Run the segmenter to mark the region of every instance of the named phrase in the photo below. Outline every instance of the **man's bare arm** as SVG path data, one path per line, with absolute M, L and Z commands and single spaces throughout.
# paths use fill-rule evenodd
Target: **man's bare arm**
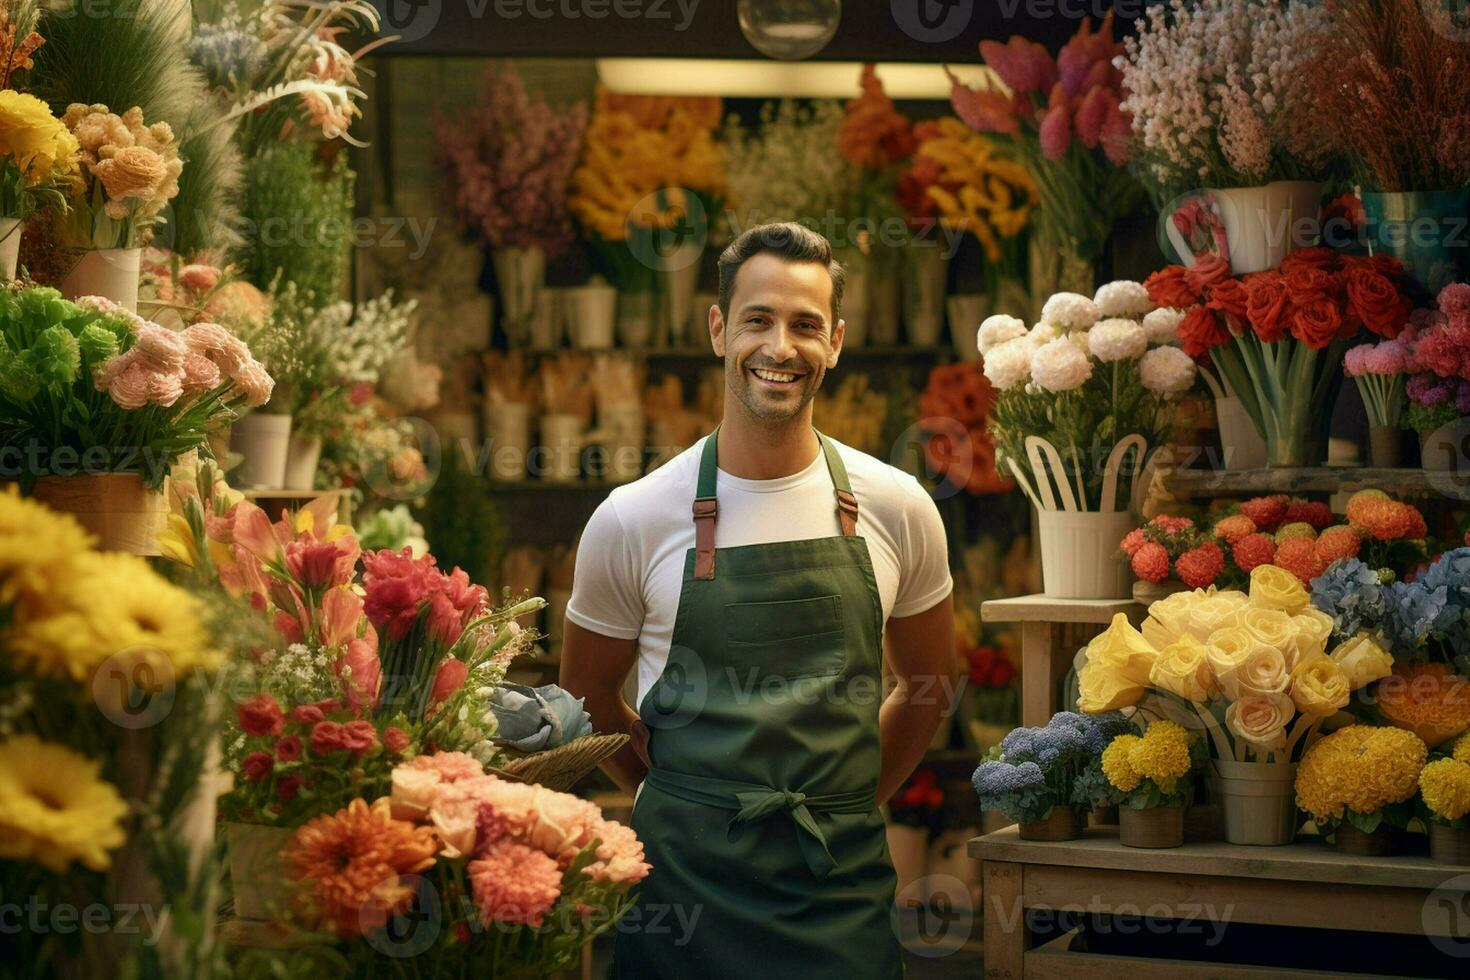
M 586 629 L 567 619 L 564 624 L 559 684 L 574 696 L 582 697 L 594 730 L 603 733 L 632 733 L 633 724 L 639 716 L 624 700 L 622 689 L 636 658 L 637 640 L 611 638 Z M 647 773 L 647 768 L 631 742 L 602 764 L 603 769 L 626 793 L 633 794 Z
M 883 804 L 901 787 L 921 761 L 942 719 L 950 711 L 959 678 L 955 646 L 952 595 L 925 611 L 914 616 L 890 619 L 885 628 L 886 657 L 896 683 L 880 708 L 881 770 L 876 799 Z

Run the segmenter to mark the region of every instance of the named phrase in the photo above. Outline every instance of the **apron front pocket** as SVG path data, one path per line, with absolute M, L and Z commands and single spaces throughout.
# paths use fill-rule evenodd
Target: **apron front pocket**
M 724 604 L 726 642 L 732 651 L 746 656 L 765 673 L 792 679 L 803 677 L 828 676 L 841 672 L 846 664 L 845 636 L 841 596 L 836 594 L 798 599 Z

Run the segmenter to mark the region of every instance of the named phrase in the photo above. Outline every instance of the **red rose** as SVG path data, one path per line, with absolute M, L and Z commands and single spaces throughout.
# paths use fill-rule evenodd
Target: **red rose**
M 295 799 L 303 782 L 301 778 L 296 776 L 286 776 L 277 785 L 277 793 L 280 799 L 288 802 Z
M 1286 256 L 1280 264 L 1280 270 L 1284 275 L 1299 270 L 1312 270 L 1329 271 L 1335 267 L 1340 258 L 1331 248 L 1315 246 L 1295 250 Z
M 1302 267 L 1283 272 L 1285 281 L 1291 293 L 1293 301 L 1297 306 L 1319 299 L 1326 299 L 1332 295 L 1336 287 L 1335 281 L 1330 274 L 1318 268 Z
M 342 726 L 343 741 L 346 748 L 360 754 L 369 750 L 377 744 L 377 732 L 371 723 L 363 720 L 354 720 Z
M 316 705 L 301 705 L 292 709 L 291 716 L 294 721 L 305 726 L 314 725 L 324 720 L 324 712 Z
M 267 752 L 257 751 L 249 754 L 243 759 L 242 768 L 247 779 L 252 782 L 261 782 L 271 773 L 274 763 L 272 756 Z
M 1338 305 L 1329 298 L 1317 298 L 1298 305 L 1292 314 L 1291 333 L 1298 340 L 1315 350 L 1324 348 L 1335 339 L 1342 324 L 1342 317 Z
M 1207 307 L 1235 317 L 1246 317 L 1247 293 L 1245 287 L 1237 279 L 1226 279 L 1219 282 L 1211 289 Z
M 310 747 L 313 753 L 320 755 L 326 755 L 348 749 L 342 725 L 338 723 L 329 721 L 318 722 L 313 728 L 310 737 Z
M 1184 270 L 1184 279 L 1187 286 L 1196 294 L 1204 294 L 1213 287 L 1230 278 L 1232 270 L 1229 261 L 1218 255 L 1208 254 L 1197 258 L 1193 265 Z
M 1290 291 L 1282 275 L 1269 272 L 1247 277 L 1244 286 L 1247 296 L 1246 315 L 1251 327 L 1261 340 L 1268 343 L 1280 340 L 1285 334 L 1289 326 L 1288 308 Z
M 1348 270 L 1344 279 L 1346 297 L 1351 310 L 1371 332 L 1387 338 L 1396 337 L 1407 322 L 1409 305 L 1396 287 L 1387 277 L 1372 269 L 1360 267 Z
M 383 731 L 382 740 L 389 752 L 395 755 L 401 754 L 410 744 L 411 740 L 407 734 L 396 726 L 390 726 Z
M 1182 266 L 1171 265 L 1150 275 L 1145 281 L 1144 285 L 1153 303 L 1159 307 L 1182 309 L 1197 304 L 1200 300 L 1199 293 L 1188 286 L 1185 281 L 1185 271 Z
M 275 748 L 276 756 L 280 761 L 287 762 L 294 761 L 300 758 L 302 753 L 302 741 L 297 735 L 286 735 L 277 740 Z
M 1184 351 L 1192 357 L 1200 357 L 1210 349 L 1226 342 L 1230 339 L 1229 331 L 1221 324 L 1218 316 L 1204 306 L 1196 306 L 1189 310 L 1179 325 L 1177 332 Z
M 269 693 L 261 693 L 248 698 L 237 705 L 237 717 L 242 728 L 250 736 L 279 735 L 283 729 L 284 718 L 280 706 Z

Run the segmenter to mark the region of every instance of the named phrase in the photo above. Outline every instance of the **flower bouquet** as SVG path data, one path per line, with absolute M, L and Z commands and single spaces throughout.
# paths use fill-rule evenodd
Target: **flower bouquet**
M 1045 222 L 1060 232 L 1061 246 L 1086 267 L 1085 282 L 1077 281 L 1072 288 L 1090 289 L 1092 264 L 1098 260 L 1116 219 L 1133 211 L 1140 196 L 1138 184 L 1123 167 L 1129 161 L 1129 114 L 1122 104 L 1121 75 L 1112 62 L 1123 53 L 1123 45 L 1114 42 L 1112 11 L 1095 30 L 1086 18 L 1054 60 L 1042 45 L 1014 35 L 1008 42 L 981 41 L 981 58 L 1004 82 L 1004 89 L 971 90 L 952 77 L 951 101 L 957 115 L 972 128 L 1005 139 L 1036 185 Z
M 979 364 L 960 362 L 932 368 L 925 388 L 919 397 L 919 425 L 928 436 L 924 446 L 925 463 L 931 473 L 972 494 L 993 494 L 1009 492 L 1015 485 L 998 471 L 994 438 L 987 426 L 987 418 L 995 403 L 996 393 Z
M 1317 5 L 1278 2 L 1243 4 L 1225 0 L 1176 0 L 1151 7 L 1136 36 L 1125 39 L 1121 68 L 1122 111 L 1131 115 L 1132 166 L 1170 220 L 1163 226 L 1185 265 L 1208 253 L 1227 260 L 1238 273 L 1258 272 L 1274 267 L 1302 241 L 1302 223 L 1310 222 L 1313 239 L 1320 210 L 1321 184 L 1331 151 L 1321 114 L 1314 106 L 1318 86 L 1306 66 L 1316 57 L 1327 28 L 1327 12 Z M 1208 227 L 1219 234 L 1187 242 L 1190 231 Z
M 1452 283 L 1442 289 L 1437 298 L 1436 309 L 1415 311 L 1414 319 L 1400 336 L 1407 350 L 1404 368 L 1410 374 L 1403 389 L 1409 404 L 1403 416 L 1404 426 L 1417 432 L 1421 438 L 1422 462 L 1425 469 L 1450 470 L 1460 468 L 1463 419 L 1470 414 L 1470 283 Z
M 1119 806 L 1120 842 L 1126 846 L 1153 848 L 1182 846 L 1184 839 L 1184 812 L 1194 800 L 1194 772 L 1203 761 L 1202 742 L 1178 723 L 1163 717 L 1150 721 L 1141 736 L 1130 730 L 1116 735 L 1078 778 L 1078 793 L 1094 801 Z
M 0 653 L 7 664 L 0 682 L 0 711 L 6 726 L 0 741 L 0 840 L 0 890 L 37 908 L 84 908 L 92 925 L 61 942 L 45 929 L 16 927 L 7 935 L 7 956 L 39 976 L 86 975 L 93 963 L 141 976 L 207 976 L 216 963 L 214 923 L 218 866 L 213 856 L 215 769 L 213 737 L 221 722 L 217 687 L 223 680 L 207 605 L 163 579 L 139 556 L 94 550 L 95 540 L 74 521 L 12 491 L 0 493 Z
M 1159 515 L 1129 533 L 1121 542 L 1120 548 L 1128 558 L 1133 573 L 1140 581 L 1134 588 L 1135 598 L 1141 595 L 1159 598 L 1171 592 L 1227 585 L 1221 578 L 1227 573 L 1226 556 L 1218 543 L 1189 518 Z
M 53 116 L 46 103 L 32 95 L 14 91 L 10 86 L 9 76 L 15 65 L 13 57 L 0 60 L 0 274 L 7 280 L 15 277 L 22 223 L 36 208 L 48 206 L 57 211 L 65 211 L 71 178 L 77 167 L 77 141 L 65 124 Z M 39 44 L 39 36 L 20 25 L 6 25 L 23 37 L 27 34 Z
M 1321 738 L 1306 751 L 1299 765 L 1295 785 L 1297 807 L 1309 814 L 1318 825 L 1334 833 L 1337 849 L 1352 854 L 1381 855 L 1393 853 L 1395 832 L 1406 829 L 1428 752 L 1425 743 L 1413 733 L 1396 728 L 1350 725 Z
M 1344 374 L 1355 382 L 1367 416 L 1370 440 L 1370 466 L 1392 468 L 1399 464 L 1399 428 L 1405 401 L 1405 377 L 1410 365 L 1409 346 L 1401 339 L 1384 340 L 1374 344 L 1361 344 L 1349 349 L 1344 356 Z M 1467 386 L 1467 399 L 1470 399 L 1470 386 Z
M 1410 303 L 1403 290 L 1402 269 L 1394 259 L 1339 256 L 1328 248 L 1302 248 L 1288 255 L 1277 269 L 1236 278 L 1227 260 L 1207 254 L 1190 267 L 1170 266 L 1151 275 L 1144 283 L 1155 305 L 1186 311 L 1176 330 L 1184 351 L 1195 359 L 1208 355 L 1220 378 L 1210 380 L 1216 397 L 1236 396 L 1266 443 L 1268 466 L 1305 466 L 1320 452 L 1345 350 L 1362 328 L 1392 340 L 1408 324 Z
M 1195 363 L 1178 348 L 1166 343 L 1155 346 L 1143 322 L 1153 307 L 1142 285 L 1122 280 L 1099 288 L 1095 300 L 1072 293 L 1055 294 L 1044 306 L 1040 323 L 1028 332 L 1022 320 L 1001 314 L 983 322 L 978 335 L 986 376 L 999 393 L 987 422 L 1003 464 L 1011 469 L 1029 499 L 1040 510 L 1044 574 L 1047 594 L 1081 598 L 1123 597 L 1128 591 L 1127 567 L 1117 556 L 1118 544 L 1134 525 L 1128 501 L 1148 448 L 1168 441 L 1175 397 L 1193 385 Z M 1078 579 L 1067 571 L 1087 574 Z
M 162 502 L 157 493 L 171 465 L 187 452 L 204 447 L 210 431 L 231 419 L 238 410 L 265 402 L 274 382 L 242 342 L 219 324 L 196 323 L 180 333 L 148 322 L 104 299 L 88 296 L 73 304 L 51 288 L 13 286 L 0 294 L 0 432 L 4 445 L 21 449 L 10 474 L 51 506 L 73 513 L 110 548 L 152 554 Z
M 1056 713 L 1044 727 L 1016 728 L 986 758 L 973 773 L 972 782 L 983 810 L 998 810 L 1019 823 L 1023 840 L 1068 840 L 1080 836 L 1082 814 L 1095 802 L 1084 794 L 1080 795 L 1078 778 L 1115 735 L 1128 731 L 1128 724 L 1121 714 L 1108 714 L 1097 717 L 1065 711 Z
M 1448 750 L 1432 753 L 1419 774 L 1416 813 L 1428 825 L 1431 856 L 1440 863 L 1460 865 L 1470 863 L 1470 820 L 1465 819 L 1470 812 L 1470 735 L 1461 735 Z
M 436 752 L 397 766 L 391 776 L 391 793 L 368 802 L 363 796 L 296 829 L 278 858 L 291 894 L 293 921 L 306 931 L 294 937 L 321 953 L 332 974 L 372 975 L 391 968 L 397 975 L 434 977 L 472 973 L 502 978 L 540 978 L 573 967 L 587 942 L 612 926 L 628 905 L 630 889 L 648 874 L 641 844 L 627 826 L 604 820 L 595 804 L 539 786 L 509 782 L 484 773 L 478 761 L 461 753 Z
M 1209 589 L 1177 593 L 1152 604 L 1140 632 L 1120 614 L 1106 631 L 1088 644 L 1086 662 L 1079 674 L 1079 709 L 1096 714 L 1136 705 L 1152 692 L 1160 711 L 1191 727 L 1201 726 L 1208 735 L 1214 785 L 1224 804 L 1226 836 L 1231 843 L 1276 844 L 1289 842 L 1297 829 L 1291 795 L 1297 757 L 1320 723 L 1347 706 L 1352 692 L 1389 675 L 1393 659 L 1366 632 L 1326 650 L 1333 632 L 1333 618 L 1310 606 L 1308 592 L 1294 575 L 1265 564 L 1251 572 L 1249 593 Z

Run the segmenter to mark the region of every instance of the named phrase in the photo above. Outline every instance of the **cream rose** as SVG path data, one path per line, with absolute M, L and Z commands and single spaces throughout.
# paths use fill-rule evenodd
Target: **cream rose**
M 1149 605 L 1149 613 L 1141 628 L 1143 637 L 1157 649 L 1162 650 L 1183 636 L 1189 635 L 1188 624 L 1190 610 L 1203 594 L 1200 589 L 1193 592 L 1176 592 Z
M 1290 692 L 1293 702 L 1302 712 L 1321 718 L 1329 717 L 1348 704 L 1351 692 L 1347 676 L 1339 665 L 1322 653 L 1301 660 L 1292 672 Z
M 1291 616 L 1281 610 L 1249 605 L 1237 611 L 1235 615 L 1235 623 L 1246 630 L 1258 641 L 1281 651 L 1287 662 L 1287 670 L 1292 668 L 1297 658 L 1296 631 Z
M 1296 630 L 1296 643 L 1298 654 L 1298 662 L 1320 654 L 1324 654 L 1335 624 L 1332 616 L 1309 605 L 1306 609 L 1292 617 L 1292 623 Z
M 1154 687 L 1193 702 L 1207 701 L 1217 690 L 1216 679 L 1208 658 L 1208 648 L 1187 633 L 1161 650 L 1150 671 L 1150 682 Z
M 1304 611 L 1309 605 L 1310 598 L 1300 579 L 1290 572 L 1273 565 L 1258 565 L 1250 574 L 1249 596 L 1251 604 L 1280 610 L 1293 615 Z
M 417 821 L 425 817 L 436 800 L 440 780 L 437 772 L 411 769 L 399 765 L 391 773 L 391 812 L 394 819 Z
M 1295 707 L 1291 698 L 1283 693 L 1271 695 L 1248 695 L 1231 703 L 1226 710 L 1226 725 L 1234 735 L 1263 751 L 1278 750 L 1286 746 L 1287 728 L 1295 714 Z
M 1290 683 L 1290 675 L 1284 655 L 1279 649 L 1254 640 L 1252 645 L 1227 668 L 1216 668 L 1216 676 L 1222 692 L 1234 701 L 1249 695 L 1274 695 L 1286 692 Z
M 1149 682 L 1150 670 L 1159 653 L 1128 620 L 1126 614 L 1118 613 L 1107 630 L 1088 643 L 1086 662 L 1078 675 L 1079 689 L 1078 708 L 1085 713 L 1100 713 L 1136 703 L 1142 697 Z
M 1204 643 L 1216 631 L 1231 624 L 1237 611 L 1247 604 L 1248 598 L 1244 593 L 1233 591 L 1222 591 L 1208 594 L 1194 605 L 1189 614 L 1189 632 Z
M 1392 673 L 1393 658 L 1367 633 L 1361 632 L 1354 637 L 1338 646 L 1331 655 L 1331 659 L 1342 669 L 1352 690 L 1357 690 Z
M 471 800 L 451 800 L 435 804 L 427 815 L 436 835 L 444 843 L 440 856 L 452 860 L 474 853 L 477 841 L 477 828 L 478 804 Z
M 1258 643 L 1244 627 L 1228 626 L 1211 632 L 1206 642 L 1208 659 L 1217 678 L 1224 672 L 1231 671 L 1245 659 Z

